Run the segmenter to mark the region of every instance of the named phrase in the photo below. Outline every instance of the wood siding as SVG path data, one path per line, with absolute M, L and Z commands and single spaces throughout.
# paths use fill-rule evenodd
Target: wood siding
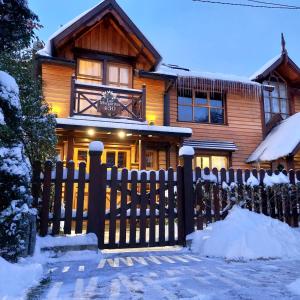
M 165 88 L 164 81 L 150 79 L 146 78 L 134 77 L 133 88 L 136 89 L 141 89 L 143 84 L 146 84 L 146 118 L 148 122 L 154 120 L 155 125 L 163 125 L 164 105 L 164 94 Z
M 262 140 L 261 108 L 260 101 L 253 99 L 244 99 L 243 95 L 228 94 L 226 101 L 227 117 L 228 125 L 220 125 L 204 124 L 188 122 L 177 122 L 177 93 L 175 89 L 172 88 L 170 100 L 170 112 L 171 126 L 182 126 L 192 128 L 193 132 L 192 139 L 197 140 L 208 140 L 233 141 L 239 149 L 232 154 L 232 168 L 248 168 L 251 166 L 245 162 L 248 157 L 256 148 Z
M 75 70 L 69 67 L 43 63 L 42 66 L 43 93 L 46 101 L 52 107 L 52 111 L 59 117 L 69 117 L 70 105 L 71 81 L 71 77 Z
M 125 36 L 114 26 L 112 22 L 107 23 L 102 21 L 86 33 L 76 40 L 75 45 L 76 47 L 94 50 L 98 51 L 111 53 L 131 56 L 135 56 L 137 54 L 137 50 L 133 47 Z

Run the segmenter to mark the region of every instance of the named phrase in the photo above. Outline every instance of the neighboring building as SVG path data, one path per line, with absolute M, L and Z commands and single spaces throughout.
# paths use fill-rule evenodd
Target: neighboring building
M 43 81 L 43 89 L 45 98 L 57 115 L 58 152 L 63 160 L 88 161 L 88 143 L 93 140 L 100 140 L 104 142 L 105 148 L 103 159 L 109 166 L 115 164 L 120 167 L 153 169 L 175 167 L 178 162 L 178 149 L 182 144 L 194 146 L 196 152 L 195 165 L 202 167 L 248 168 L 252 166 L 245 162 L 267 133 L 267 121 L 274 120 L 273 114 L 280 113 L 284 118 L 300 109 L 300 97 L 297 92 L 300 81 L 300 73 L 298 68 L 288 57 L 284 46 L 283 54 L 266 67 L 251 79 L 221 74 L 200 73 L 173 65 L 162 64 L 160 55 L 114 0 L 105 0 L 63 27 L 51 37 L 45 48 L 39 51 L 37 57 Z M 275 101 L 272 97 L 280 90 L 280 97 Z M 260 159 L 249 160 L 254 166 Z M 268 106 L 265 99 L 269 99 L 274 105 Z M 282 94 L 283 85 L 286 89 L 286 94 Z M 281 108 L 274 106 L 278 102 Z

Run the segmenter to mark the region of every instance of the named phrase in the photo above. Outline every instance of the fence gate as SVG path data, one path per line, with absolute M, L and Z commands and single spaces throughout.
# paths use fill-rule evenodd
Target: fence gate
M 39 181 L 41 172 L 40 163 L 34 167 L 34 196 L 38 200 L 38 192 L 42 186 L 40 222 L 40 235 L 44 236 L 48 234 L 53 235 L 92 232 L 98 236 L 99 249 L 112 248 L 141 247 L 148 247 L 174 245 L 184 245 L 186 234 L 192 231 L 185 223 L 185 215 L 190 212 L 190 222 L 192 226 L 193 212 L 193 202 L 188 205 L 187 196 L 192 201 L 192 178 L 184 182 L 184 173 L 191 167 L 192 157 L 187 157 L 187 166 L 178 166 L 176 170 L 171 169 L 156 171 L 139 171 L 124 169 L 119 170 L 116 166 L 109 168 L 100 162 L 101 152 L 90 150 L 90 168 L 86 171 L 86 163 L 80 162 L 78 170 L 74 168 L 74 162 L 68 162 L 65 169 L 61 160 L 53 166 L 51 162 L 47 161 L 43 170 L 42 180 Z

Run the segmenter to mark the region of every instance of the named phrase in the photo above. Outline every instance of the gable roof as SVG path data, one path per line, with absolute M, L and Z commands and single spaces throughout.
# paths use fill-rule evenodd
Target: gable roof
M 300 128 L 300 112 L 295 114 L 280 122 L 280 124 L 273 128 L 267 136 L 250 156 L 247 160 L 247 163 L 253 162 L 266 161 L 272 161 L 285 156 L 294 155 L 299 147 L 300 143 L 300 131 L 294 128 Z
M 52 35 L 42 50 L 38 51 L 38 55 L 49 56 L 53 56 L 55 48 L 60 46 L 80 32 L 84 27 L 93 25 L 108 13 L 114 14 L 120 17 L 122 25 L 130 32 L 134 34 L 142 44 L 141 51 L 144 47 L 152 54 L 155 60 L 155 68 L 162 59 L 159 53 L 150 42 L 132 21 L 115 0 L 103 0 L 98 4 L 90 9 L 81 14 L 63 26 Z
M 293 83 L 300 84 L 300 69 L 294 61 L 289 57 L 285 44 L 285 40 L 283 34 L 281 36 L 281 41 L 282 49 L 281 53 L 270 60 L 258 70 L 251 76 L 250 75 L 250 80 L 261 82 L 267 78 L 272 72 L 278 70 L 282 72 L 286 75 L 287 79 L 291 81 L 291 83 Z

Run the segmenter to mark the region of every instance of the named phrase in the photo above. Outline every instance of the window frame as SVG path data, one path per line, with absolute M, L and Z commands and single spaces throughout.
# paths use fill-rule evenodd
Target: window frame
M 271 73 L 267 80 L 266 80 L 262 83 L 269 85 L 274 86 L 274 90 L 272 91 L 264 91 L 263 94 L 263 105 L 265 124 L 266 124 L 271 120 L 274 115 L 279 114 L 284 118 L 283 116 L 289 117 L 291 114 L 291 106 L 290 102 L 288 85 L 287 83 L 278 73 L 274 72 L 275 73 Z M 273 103 L 273 99 L 276 99 L 279 110 L 279 112 L 274 112 Z M 282 104 L 283 100 L 287 102 L 286 103 L 287 112 L 282 112 Z M 285 97 L 281 97 L 281 88 L 280 88 L 283 84 L 285 88 Z M 270 110 L 266 111 L 266 101 L 268 101 L 269 106 L 268 104 L 269 109 Z M 278 97 L 275 97 L 274 92 L 276 90 Z M 271 115 L 270 116 L 268 120 L 267 119 L 267 114 Z M 265 95 L 268 94 L 268 96 Z
M 118 86 L 122 88 L 132 88 L 133 86 L 133 68 L 131 64 L 117 62 L 112 60 L 104 59 L 89 58 L 85 56 L 80 56 L 76 57 L 76 78 L 80 80 L 81 79 L 90 80 L 96 82 L 103 85 L 112 86 Z M 120 80 L 120 68 L 124 67 L 128 69 L 129 70 L 128 87 L 123 84 L 118 83 L 118 85 L 110 85 L 109 78 L 109 66 L 114 66 L 118 67 L 118 72 L 119 72 L 118 76 Z M 101 77 L 93 76 L 79 73 L 79 61 L 81 60 L 95 62 L 101 64 Z
M 227 153 L 223 152 L 222 153 L 202 152 L 196 152 L 195 157 L 194 155 L 193 165 L 195 169 L 197 167 L 196 162 L 196 158 L 199 157 L 204 157 L 209 159 L 209 169 L 211 170 L 216 167 L 214 167 L 212 165 L 212 157 L 222 157 L 226 158 L 227 164 L 228 165 L 224 168 L 227 170 L 231 167 L 231 153 Z M 219 168 L 218 170 L 220 170 Z
M 226 94 L 224 91 L 223 93 L 215 92 L 217 94 L 221 95 L 223 99 L 213 99 L 210 95 L 214 93 L 214 92 L 196 89 L 192 88 L 192 98 L 189 98 L 192 100 L 191 105 L 187 104 L 180 104 L 179 101 L 179 92 L 177 89 L 177 122 L 185 122 L 192 123 L 205 124 L 221 126 L 228 125 L 227 120 L 227 101 Z M 207 108 L 208 110 L 208 122 L 200 122 L 195 120 L 195 108 Z M 180 120 L 179 117 L 179 106 L 193 107 L 192 108 L 192 120 Z M 223 111 L 223 116 L 224 122 L 222 123 L 215 123 L 211 122 L 211 109 L 222 109 Z M 206 94 L 207 104 L 197 104 L 195 103 L 196 97 L 196 93 L 202 93 Z M 222 100 L 222 106 L 220 107 L 215 106 L 211 106 L 210 101 L 213 100 Z

